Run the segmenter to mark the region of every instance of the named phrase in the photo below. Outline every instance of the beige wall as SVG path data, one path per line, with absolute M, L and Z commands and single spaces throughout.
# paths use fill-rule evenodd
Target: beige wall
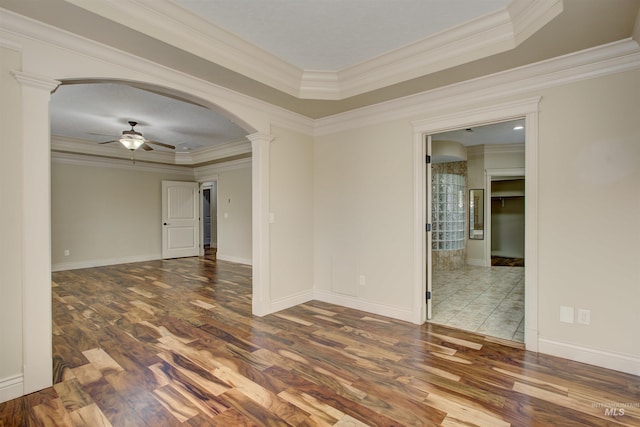
M 542 95 L 540 107 L 538 172 L 539 176 L 539 234 L 538 239 L 539 333 L 546 351 L 557 351 L 553 344 L 559 341 L 566 355 L 576 347 L 587 349 L 595 359 L 604 351 L 622 359 L 629 355 L 640 359 L 640 341 L 634 337 L 633 328 L 640 323 L 640 269 L 640 228 L 637 224 L 640 210 L 640 131 L 635 122 L 640 115 L 640 71 L 632 71 L 525 94 L 519 98 Z M 412 140 L 409 121 L 396 121 L 319 137 L 316 142 L 315 167 L 315 284 L 321 290 L 348 293 L 356 299 L 408 308 L 412 305 L 412 184 Z M 591 326 L 559 323 L 560 305 L 591 309 Z M 334 270 L 367 275 L 366 287 L 331 282 Z M 515 167 L 514 162 L 495 156 L 484 162 L 487 168 Z
M 486 176 L 485 171 L 488 169 L 525 169 L 525 159 L 524 146 L 520 147 L 513 144 L 503 145 L 498 144 L 492 145 L 477 146 L 468 148 L 468 181 L 469 189 L 485 189 L 485 197 L 486 195 Z M 488 227 L 487 222 L 491 220 L 489 210 L 492 206 L 485 204 L 485 240 L 467 240 L 467 263 L 471 265 L 487 266 L 487 243 L 486 243 Z M 524 233 L 520 239 L 524 246 Z
M 11 124 L 21 123 L 21 92 L 20 85 L 10 73 L 11 70 L 20 69 L 21 56 L 18 52 L 0 47 L 0 121 L 0 292 L 0 386 L 5 379 L 22 374 L 22 226 L 22 145 L 15 142 L 21 140 L 20 128 Z M 0 402 L 4 399 L 0 389 Z
M 622 355 L 638 364 L 640 340 L 635 339 L 633 328 L 640 323 L 637 304 L 640 299 L 640 229 L 637 225 L 639 211 L 640 135 L 635 122 L 640 114 L 640 70 L 525 93 L 506 99 L 491 98 L 491 104 L 541 95 L 539 133 L 538 271 L 539 295 L 538 329 L 543 342 L 563 345 L 565 349 L 586 349 L 594 355 Z M 413 133 L 411 122 L 490 103 L 469 93 L 462 104 L 459 93 L 443 104 L 447 109 L 426 105 L 413 109 L 431 113 L 400 119 L 394 103 L 389 103 L 390 121 L 378 116 L 359 129 L 331 133 L 324 121 L 321 135 L 313 142 L 313 279 L 317 296 L 383 312 L 398 317 L 409 317 L 418 303 L 412 294 L 415 268 L 414 219 Z M 186 93 L 208 105 L 217 106 L 249 124 L 253 131 L 269 134 L 272 117 L 314 127 L 298 117 L 171 70 L 116 53 L 66 34 L 50 41 L 46 37 L 56 30 L 40 27 L 30 37 L 4 31 L 2 35 L 23 48 L 25 63 L 16 52 L 2 48 L 1 145 L 2 196 L 15 203 L 1 203 L 0 214 L 17 225 L 1 221 L 3 255 L 0 259 L 2 274 L 0 357 L 0 382 L 22 370 L 21 336 L 31 336 L 31 342 L 51 335 L 46 326 L 34 331 L 22 325 L 22 283 L 32 283 L 22 277 L 22 268 L 32 256 L 22 253 L 22 237 L 32 224 L 22 222 L 25 213 L 18 207 L 22 198 L 34 196 L 21 192 L 21 150 L 25 143 L 22 133 L 22 117 L 29 118 L 31 113 L 21 111 L 20 89 L 7 71 L 14 68 L 56 79 L 101 77 L 144 82 Z M 225 195 L 221 194 L 219 212 L 229 208 L 234 237 L 220 229 L 220 250 L 241 259 L 251 258 L 250 169 L 219 173 L 220 194 L 227 190 L 234 205 L 224 207 Z M 285 197 L 290 184 L 272 170 L 273 209 L 277 208 L 271 252 L 276 274 L 285 277 L 279 270 L 288 257 L 280 252 L 285 238 L 310 219 L 307 215 L 289 229 L 279 230 L 279 211 L 287 214 L 290 207 L 309 208 L 307 199 L 299 204 Z M 591 309 L 591 326 L 559 323 L 559 305 Z M 304 179 L 295 194 L 308 186 L 307 175 L 296 169 L 275 141 L 272 168 L 284 165 Z M 289 288 L 288 278 L 272 282 L 271 295 L 285 298 L 300 288 Z M 32 176 L 43 181 L 42 195 L 47 196 L 48 176 L 35 169 Z M 30 216 L 39 227 L 50 214 L 44 211 Z M 48 291 L 51 285 L 38 277 L 34 291 Z M 241 200 L 245 207 L 241 214 L 231 210 Z M 38 114 L 38 137 L 46 122 Z M 39 141 L 34 141 L 40 159 L 44 154 Z M 65 247 L 55 243 L 54 258 Z M 307 162 L 307 148 L 297 147 Z M 70 248 L 72 256 L 86 253 Z M 32 103 L 42 101 L 32 93 Z M 311 244 L 307 236 L 302 243 Z
M 413 242 L 413 162 L 412 129 L 409 121 L 395 121 L 366 128 L 322 136 L 316 139 L 314 158 L 314 275 L 316 288 L 324 299 L 376 305 L 380 311 L 397 316 L 408 315 L 413 304 L 412 286 L 413 272 L 412 246 Z M 364 276 L 365 284 L 360 286 L 360 276 Z
M 468 150 L 467 164 L 468 168 L 468 189 L 485 189 L 484 156 L 484 149 L 473 147 Z M 473 265 L 478 265 L 483 266 L 486 260 L 485 249 L 486 245 L 484 240 L 470 240 L 467 235 L 467 263 Z M 486 210 L 487 206 L 484 206 L 485 234 L 487 229 L 486 224 Z
M 640 70 L 567 85 L 544 91 L 540 116 L 539 181 L 539 278 L 540 336 L 551 340 L 640 357 L 640 340 L 635 330 L 640 323 L 640 230 L 638 226 L 640 207 L 640 128 L 636 125 L 640 114 Z M 591 310 L 591 326 L 559 323 L 559 309 L 561 305 Z
M 271 297 L 273 305 L 284 299 L 302 295 L 302 300 L 311 299 L 313 285 L 313 138 L 309 136 L 278 127 L 272 127 L 273 140 L 270 149 L 271 160 L 270 165 L 271 174 L 270 179 L 270 210 L 273 214 L 273 222 L 270 226 L 271 248 L 271 274 L 272 288 Z
M 161 258 L 162 248 L 161 203 L 161 180 L 192 181 L 191 171 L 186 169 L 184 174 L 141 171 L 134 168 L 117 168 L 70 164 L 54 160 L 52 164 L 51 176 L 52 262 L 54 270 Z M 69 250 L 69 256 L 64 255 L 64 250 Z
M 217 255 L 219 259 L 247 264 L 251 264 L 252 252 L 252 239 L 251 186 L 251 168 L 247 166 L 237 169 L 228 170 L 218 173 L 218 211 L 217 215 L 218 231 L 218 240 Z

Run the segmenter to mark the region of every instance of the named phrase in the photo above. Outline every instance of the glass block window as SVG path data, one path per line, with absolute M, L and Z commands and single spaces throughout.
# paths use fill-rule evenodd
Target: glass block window
M 432 248 L 434 251 L 441 250 L 458 250 L 464 248 L 465 240 L 465 197 L 466 193 L 465 184 L 465 179 L 464 175 L 434 173 L 432 177 Z

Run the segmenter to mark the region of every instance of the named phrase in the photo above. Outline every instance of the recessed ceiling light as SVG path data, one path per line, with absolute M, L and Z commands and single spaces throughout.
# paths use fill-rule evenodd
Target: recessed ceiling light
M 520 125 L 516 125 L 518 126 L 513 127 L 513 130 L 523 130 L 524 128 L 524 126 Z

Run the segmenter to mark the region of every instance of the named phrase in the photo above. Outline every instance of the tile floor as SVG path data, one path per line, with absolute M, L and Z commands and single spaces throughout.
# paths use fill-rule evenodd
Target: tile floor
M 524 267 L 488 267 L 466 266 L 461 269 L 453 271 L 433 271 L 433 313 L 432 322 L 513 341 L 524 342 Z

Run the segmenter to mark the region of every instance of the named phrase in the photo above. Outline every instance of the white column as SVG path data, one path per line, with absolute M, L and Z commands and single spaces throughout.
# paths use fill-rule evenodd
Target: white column
M 23 356 L 24 392 L 26 394 L 52 386 L 52 321 L 51 298 L 51 232 L 50 193 L 50 133 L 49 104 L 51 92 L 61 83 L 49 78 L 15 70 L 13 74 L 22 87 L 22 164 L 23 254 Z
M 270 134 L 255 133 L 247 136 L 252 145 L 252 251 L 253 287 L 252 314 L 259 316 L 263 316 L 271 312 L 270 301 L 270 228 L 269 224 L 270 196 L 269 192 L 270 186 L 269 182 L 270 172 L 270 144 L 273 138 Z

